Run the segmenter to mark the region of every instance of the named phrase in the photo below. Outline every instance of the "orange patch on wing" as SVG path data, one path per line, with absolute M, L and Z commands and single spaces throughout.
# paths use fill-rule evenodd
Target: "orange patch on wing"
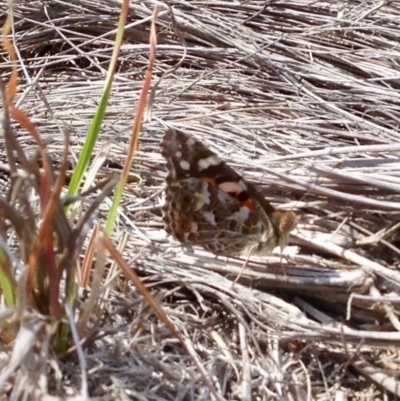
M 252 211 L 255 211 L 255 208 L 253 202 L 249 199 L 244 202 L 243 203 L 244 207 L 245 206 Z
M 238 199 L 239 194 L 243 191 L 242 187 L 241 189 L 238 184 L 234 183 L 233 185 L 232 183 L 232 192 L 229 193 L 235 192 L 234 198 Z M 250 210 L 254 212 L 255 208 L 253 203 L 250 198 L 243 202 L 240 202 Z M 221 185 L 217 185 L 215 180 L 209 177 L 202 177 L 202 180 L 206 182 L 212 186 L 220 186 Z
M 208 183 L 212 186 L 217 186 L 216 181 L 213 179 L 209 177 L 202 177 L 202 180 Z

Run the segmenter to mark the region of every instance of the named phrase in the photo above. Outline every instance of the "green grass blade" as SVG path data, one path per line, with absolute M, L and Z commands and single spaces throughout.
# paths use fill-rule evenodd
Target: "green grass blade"
M 93 149 L 98 137 L 103 120 L 110 95 L 120 49 L 123 39 L 124 29 L 128 12 L 129 5 L 129 1 L 125 0 L 122 5 L 113 52 L 106 79 L 103 93 L 98 107 L 89 130 L 85 143 L 72 176 L 68 191 L 68 195 L 72 196 L 77 194 L 91 157 L 93 153 Z
M 5 299 L 6 305 L 10 307 L 15 305 L 15 295 L 13 289 L 13 285 L 5 265 L 6 261 L 6 259 L 2 249 L 0 249 L 0 286 Z

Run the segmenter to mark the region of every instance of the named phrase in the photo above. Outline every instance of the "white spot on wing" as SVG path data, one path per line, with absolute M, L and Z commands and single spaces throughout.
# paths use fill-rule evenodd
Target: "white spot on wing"
M 198 167 L 199 171 L 201 171 L 208 168 L 209 167 L 214 165 L 218 165 L 220 162 L 219 158 L 217 156 L 213 155 L 203 159 L 200 159 L 198 162 Z
M 190 165 L 189 162 L 185 161 L 186 160 L 181 160 L 179 163 L 181 168 L 184 170 L 188 170 L 190 169 Z
M 240 208 L 238 212 L 241 220 L 247 220 L 249 218 L 250 214 L 250 209 L 248 209 L 248 208 L 244 206 Z
M 231 181 L 227 182 L 224 182 L 220 184 L 219 183 L 219 188 L 225 192 L 230 193 L 228 192 L 239 193 L 247 189 L 243 181 L 233 182 L 235 181 Z
M 205 219 L 209 223 L 214 226 L 216 225 L 215 216 L 213 212 L 204 212 L 203 215 Z
M 225 192 L 221 190 L 220 192 L 219 190 L 217 195 L 220 202 L 225 203 L 230 200 L 235 199 L 232 196 Z
M 175 154 L 175 155 L 179 160 L 182 156 L 182 152 L 181 151 L 177 151 Z
M 196 204 L 195 209 L 197 210 L 201 210 L 205 204 L 209 204 L 210 202 L 210 193 L 208 189 L 209 185 L 205 182 L 203 182 L 202 185 L 202 191 L 196 195 Z

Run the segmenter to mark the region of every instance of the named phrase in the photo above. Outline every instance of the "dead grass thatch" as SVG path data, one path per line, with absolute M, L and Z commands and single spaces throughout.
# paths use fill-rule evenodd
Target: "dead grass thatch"
M 400 12 L 399 2 L 358 0 L 331 2 L 294 0 L 225 2 L 172 0 L 159 15 L 155 92 L 141 136 L 141 142 L 114 238 L 133 268 L 139 273 L 194 352 L 190 357 L 129 283 L 117 275 L 108 277 L 102 297 L 108 316 L 103 322 L 92 322 L 97 337 L 79 358 L 74 350 L 62 358 L 52 355 L 47 337 L 37 340 L 45 322 L 35 315 L 26 316 L 22 334 L 14 342 L 27 347 L 25 352 L 16 352 L 12 345 L 2 345 L 0 360 L 3 399 L 83 399 L 86 394 L 103 399 L 162 400 L 218 400 L 389 399 L 400 394 L 398 377 L 400 333 L 399 310 L 400 136 L 399 62 Z M 282 271 L 279 255 L 252 261 L 233 286 L 243 261 L 214 257 L 200 250 L 185 250 L 165 237 L 160 218 L 161 193 L 165 172 L 158 145 L 167 125 L 189 131 L 218 153 L 264 192 L 265 196 L 278 206 L 298 211 L 300 223 L 284 261 L 286 276 Z M 68 127 L 71 139 L 71 163 L 79 152 L 99 99 L 113 46 L 120 4 L 109 0 L 20 1 L 15 4 L 14 41 L 20 61 L 21 88 L 19 102 L 47 141 L 52 160 L 61 160 L 63 141 L 60 129 Z M 149 24 L 154 4 L 150 2 L 132 2 L 120 63 L 98 150 L 104 158 L 99 179 L 121 168 L 125 156 L 133 114 L 147 66 Z M 201 365 L 216 390 L 213 396 L 197 366 Z M 29 150 L 31 138 L 19 129 L 19 142 Z M 11 319 L 13 311 L 2 310 L 0 321 Z M 14 374 L 2 383 L 2 377 L 17 365 Z M 11 65 L 2 60 L 3 79 Z M 7 176 L 4 154 L 0 171 Z

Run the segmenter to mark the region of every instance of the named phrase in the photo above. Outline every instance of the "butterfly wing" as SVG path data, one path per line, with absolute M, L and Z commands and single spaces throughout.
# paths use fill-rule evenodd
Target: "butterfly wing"
M 216 186 L 224 192 L 227 193 L 249 208 L 250 210 L 255 211 L 256 207 L 253 203 L 252 197 L 261 203 L 262 207 L 266 213 L 271 214 L 275 210 L 272 205 L 259 194 L 255 187 L 244 181 L 242 177 L 238 174 L 212 151 L 200 142 L 178 130 L 171 129 L 166 132 L 162 144 L 162 155 L 166 158 L 168 171 L 167 181 L 174 182 L 187 178 L 199 178 L 208 182 L 211 186 Z
M 166 200 L 163 210 L 164 220 L 167 232 L 173 235 L 182 243 L 186 245 L 199 245 L 216 254 L 233 255 L 240 254 L 257 241 L 264 232 L 264 228 L 262 224 L 250 210 L 239 202 L 233 197 L 218 188 L 199 178 L 186 178 L 168 185 L 166 191 Z
M 166 202 L 163 210 L 166 230 L 184 244 L 189 245 L 200 245 L 212 252 L 219 254 L 235 254 L 244 252 L 249 248 L 260 248 L 267 252 L 271 250 L 280 243 L 279 223 L 275 221 L 276 211 L 253 186 L 245 182 L 242 177 L 238 174 L 213 152 L 200 142 L 178 130 L 171 129 L 166 132 L 162 144 L 162 155 L 166 158 L 168 173 L 167 177 Z

